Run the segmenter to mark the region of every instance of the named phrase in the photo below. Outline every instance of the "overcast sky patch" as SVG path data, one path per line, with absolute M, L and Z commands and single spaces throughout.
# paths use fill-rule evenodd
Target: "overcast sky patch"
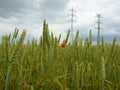
M 120 5 L 120 0 L 10 0 L 0 0 L 0 35 L 11 32 L 13 32 L 15 27 L 17 27 L 21 29 L 27 29 L 28 32 L 35 37 L 39 37 L 42 33 L 42 23 L 45 18 L 49 24 L 50 31 L 51 31 L 57 35 L 57 37 L 60 33 L 63 34 L 63 38 L 67 32 L 68 29 L 70 29 L 70 23 L 68 23 L 69 17 L 67 17 L 67 14 L 71 13 L 68 11 L 73 7 L 77 16 L 77 18 L 75 18 L 76 22 L 75 24 L 74 22 L 74 33 L 78 30 L 80 31 L 80 35 L 86 38 L 89 33 L 90 28 L 91 29 L 93 33 L 93 36 L 97 36 L 97 30 L 95 29 L 96 25 L 97 18 L 95 17 L 98 13 L 102 15 L 101 23 L 102 21 L 103 23 L 100 27 L 104 29 L 102 30 L 101 31 L 101 35 L 107 35 L 111 36 L 120 35 L 120 10 L 118 9 Z

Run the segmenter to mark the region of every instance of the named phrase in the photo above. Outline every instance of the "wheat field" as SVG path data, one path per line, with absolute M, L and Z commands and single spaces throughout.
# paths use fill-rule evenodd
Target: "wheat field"
M 24 30 L 21 35 L 19 39 L 18 38 L 19 29 L 15 27 L 15 30 L 14 35 L 10 35 L 12 34 L 2 36 L 2 41 L 0 45 L 0 90 L 120 90 L 120 45 L 116 42 L 116 38 L 114 38 L 112 43 L 107 43 L 104 41 L 104 37 L 95 44 L 92 43 L 92 35 L 91 30 L 87 39 L 83 42 L 83 38 L 79 38 L 79 32 L 76 32 L 76 35 L 73 42 L 68 42 L 68 40 L 70 36 L 70 31 L 69 29 L 66 38 L 62 41 L 65 45 L 63 48 L 60 43 L 61 37 L 61 33 L 58 38 L 52 33 L 54 32 L 49 32 L 48 25 L 45 20 L 43 23 L 43 33 L 39 40 L 39 43 L 38 41 L 34 39 L 32 41 L 28 40 L 25 44 L 24 42 L 26 31 Z

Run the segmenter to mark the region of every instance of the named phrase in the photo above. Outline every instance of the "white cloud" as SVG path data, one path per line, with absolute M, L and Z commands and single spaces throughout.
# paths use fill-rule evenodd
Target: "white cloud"
M 104 30 L 102 34 L 105 35 L 111 35 L 115 36 L 120 35 L 120 32 L 119 31 L 114 29 L 115 28 L 110 28 L 112 29 L 107 30 L 107 32 L 105 31 Z
M 7 19 L 3 18 L 0 17 L 0 19 L 1 23 L 8 24 L 13 24 L 18 22 L 19 20 L 15 17 L 11 17 Z
M 120 16 L 116 16 L 112 18 L 114 19 L 112 20 L 118 21 L 116 22 L 120 22 Z

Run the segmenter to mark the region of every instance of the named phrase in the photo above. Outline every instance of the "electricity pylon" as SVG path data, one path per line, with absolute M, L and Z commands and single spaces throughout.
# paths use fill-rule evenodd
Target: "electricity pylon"
M 73 24 L 75 21 L 75 17 L 78 17 L 73 13 L 75 13 L 75 9 L 74 11 L 73 6 L 69 11 L 68 17 L 70 17 L 69 20 L 70 24 L 71 22 L 71 27 L 70 31 L 71 31 L 70 37 L 72 42 L 73 42 L 73 38 L 74 38 L 73 32 L 74 28 L 73 29 Z
M 96 23 L 97 23 L 97 27 L 96 27 L 98 31 L 97 40 L 100 41 L 100 36 L 101 24 L 102 23 L 101 20 L 102 17 L 101 14 L 97 14 L 96 16 L 98 19 Z

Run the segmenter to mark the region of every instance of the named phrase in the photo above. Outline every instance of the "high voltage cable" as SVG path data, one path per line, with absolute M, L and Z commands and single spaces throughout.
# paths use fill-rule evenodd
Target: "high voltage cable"
M 45 3 L 44 9 L 46 9 L 46 8 L 48 4 L 49 0 L 47 0 Z
M 54 21 L 57 17 L 66 6 L 66 3 L 63 8 L 56 10 L 58 11 L 56 15 L 55 16 Z M 49 1 L 50 0 L 46 0 L 45 4 L 44 5 L 44 6 L 45 11 L 48 5 Z
M 57 14 L 55 16 L 54 21 L 57 17 L 66 6 L 65 4 L 64 7 L 58 10 Z

